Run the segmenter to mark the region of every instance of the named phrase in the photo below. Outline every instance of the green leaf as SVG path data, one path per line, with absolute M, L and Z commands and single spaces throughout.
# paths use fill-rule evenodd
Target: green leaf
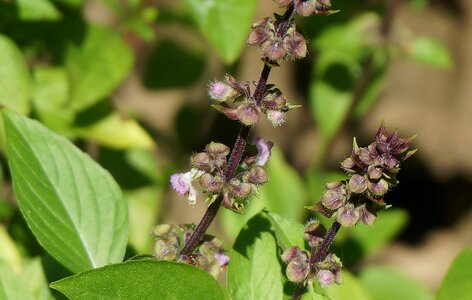
M 293 246 L 297 246 L 302 249 L 306 249 L 304 237 L 304 233 L 305 227 L 300 223 L 292 219 L 284 217 L 278 214 L 266 210 L 265 212 L 272 224 L 278 244 L 281 248 L 283 250 Z
M 140 253 L 148 253 L 152 247 L 152 238 L 150 234 L 158 216 L 162 193 L 162 188 L 152 186 L 148 186 L 136 190 L 124 192 L 124 196 L 127 201 L 129 208 L 130 223 L 129 226 L 129 243 Z
M 223 299 L 223 293 L 217 282 L 206 272 L 195 267 L 181 263 L 150 260 L 140 260 L 111 265 L 78 274 L 52 283 L 51 287 L 60 291 L 72 300 L 107 299 L 126 299 L 131 300 L 156 299 Z
M 17 114 L 10 110 L 4 110 L 3 114 L 6 131 L 9 165 L 13 180 L 13 186 L 21 211 L 29 226 L 41 245 L 56 259 L 73 272 L 78 272 L 112 263 L 121 261 L 125 251 L 128 228 L 127 207 L 118 186 L 111 176 L 88 156 L 79 150 L 66 139 L 51 132 L 39 123 Z
M 355 244 L 361 248 L 365 256 L 372 254 L 381 247 L 385 245 L 398 235 L 405 227 L 408 222 L 408 215 L 406 211 L 402 209 L 387 209 L 389 210 L 382 211 L 378 213 L 378 217 L 375 223 L 371 226 L 359 225 L 354 227 L 350 233 L 350 238 Z
M 133 55 L 131 50 L 123 40 L 118 33 L 110 29 L 96 25 L 92 25 L 88 27 L 86 36 L 80 47 L 71 44 L 68 50 L 66 58 L 66 66 L 68 73 L 70 85 L 70 96 L 71 106 L 77 110 L 82 110 L 91 106 L 109 95 L 113 92 L 126 77 L 131 69 L 133 61 Z
M 26 264 L 25 267 L 20 276 L 24 283 L 28 283 L 28 287 L 32 294 L 36 300 L 50 300 L 55 299 L 52 295 L 48 285 L 48 283 L 44 273 L 40 258 L 35 258 Z
M 267 166 L 268 167 L 269 181 L 260 191 L 259 199 L 255 199 L 255 201 L 261 201 L 271 211 L 286 217 L 292 218 L 297 220 L 301 218 L 304 212 L 303 207 L 306 200 L 306 191 L 304 183 L 301 177 L 294 168 L 289 165 L 285 160 L 282 153 L 278 148 L 274 148 Z
M 50 1 L 46 0 L 16 0 L 17 5 L 20 19 L 26 21 L 31 21 L 48 20 L 50 21 L 59 19 L 61 16 L 60 12 L 58 11 Z
M 362 285 L 353 275 L 346 271 L 343 271 L 342 275 L 343 281 L 342 285 L 332 284 L 326 288 L 326 294 L 330 300 L 347 300 L 345 299 L 354 300 L 371 300 L 370 296 Z
M 20 277 L 12 270 L 8 263 L 0 259 L 0 299 L 9 300 L 19 300 L 17 299 L 26 300 L 35 300 L 29 289 L 25 288 L 26 283 L 22 281 Z
M 262 212 L 251 219 L 241 231 L 236 240 L 230 255 L 231 260 L 229 264 L 227 276 L 227 286 L 233 300 L 244 299 L 281 299 L 283 295 L 282 271 L 278 256 L 276 241 L 271 230 L 271 224 Z
M 113 113 L 95 123 L 90 126 L 84 127 L 77 127 L 72 130 L 79 137 L 95 141 L 100 144 L 115 149 L 125 150 L 133 148 L 136 149 L 145 149 L 149 150 L 154 148 L 154 142 L 147 132 L 133 119 L 126 119 L 115 113 Z
M 257 0 L 215 0 L 211 1 L 203 0 L 184 0 L 192 16 L 200 31 L 215 49 L 226 63 L 233 63 L 239 56 L 242 50 L 249 32 L 255 10 L 257 4 Z
M 0 224 L 0 260 L 5 260 L 3 261 L 8 262 L 15 272 L 19 273 L 22 267 L 22 259 L 20 254 L 12 238 L 11 238 L 3 224 Z
M 52 0 L 55 2 L 65 4 L 76 8 L 82 6 L 84 2 L 84 0 Z
M 30 110 L 31 80 L 26 62 L 21 52 L 14 43 L 7 36 L 0 35 L 0 87 L 0 103 L 17 111 L 23 114 L 28 114 Z
M 450 70 L 454 66 L 454 62 L 448 49 L 439 41 L 435 39 L 428 37 L 417 37 L 412 43 L 409 50 L 409 54 L 414 61 L 427 65 L 443 69 Z
M 68 108 L 69 85 L 66 72 L 63 68 L 57 67 L 38 67 L 34 69 L 33 75 L 34 81 L 33 104 L 38 117 L 43 124 L 57 132 L 63 134 L 71 135 L 69 128 L 74 121 L 75 113 L 72 109 Z
M 458 300 L 465 300 L 472 299 L 472 248 L 466 249 L 458 255 L 450 267 L 437 293 L 437 300 L 447 300 L 451 299 Z
M 371 296 L 373 300 L 395 300 L 399 299 L 406 300 L 432 300 L 433 297 L 426 287 L 404 275 L 388 267 L 382 266 L 370 266 L 362 271 L 360 275 L 360 280 L 363 284 L 366 290 Z

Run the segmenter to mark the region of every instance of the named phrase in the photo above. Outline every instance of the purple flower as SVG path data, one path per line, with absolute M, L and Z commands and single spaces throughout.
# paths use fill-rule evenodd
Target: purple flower
M 285 113 L 277 110 L 268 110 L 267 113 L 267 117 L 268 119 L 274 127 L 280 126 L 285 123 L 286 119 L 285 118 Z
M 318 280 L 321 286 L 322 287 L 324 288 L 328 286 L 334 282 L 335 281 L 335 277 L 333 273 L 331 271 L 327 270 L 320 270 L 317 275 Z
M 230 258 L 222 252 L 217 252 L 215 255 L 216 260 L 220 268 L 221 267 L 225 267 L 229 262 Z
M 205 172 L 203 171 L 192 168 L 189 172 L 185 173 L 177 173 L 172 175 L 170 179 L 171 184 L 173 189 L 179 194 L 183 196 L 187 196 L 188 199 L 191 205 L 194 205 L 196 201 L 196 197 L 197 193 L 195 188 L 192 184 L 193 180 L 201 176 Z
M 260 137 L 256 139 L 256 146 L 258 150 L 258 154 L 256 158 L 256 164 L 260 166 L 264 166 L 267 162 L 271 154 L 271 148 L 273 147 L 273 143 L 269 141 L 267 143 Z

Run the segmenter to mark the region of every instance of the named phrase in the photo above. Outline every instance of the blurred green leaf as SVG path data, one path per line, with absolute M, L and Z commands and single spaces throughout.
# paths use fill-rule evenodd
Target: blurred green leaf
M 433 297 L 426 287 L 410 278 L 386 266 L 370 266 L 370 267 L 363 269 L 358 279 L 363 283 L 365 290 L 369 293 L 373 300 L 395 300 L 399 299 L 406 300 L 432 300 Z
M 231 261 L 228 268 L 227 279 L 227 287 L 233 300 L 244 299 L 278 299 L 282 298 L 283 292 L 283 275 L 278 255 L 276 241 L 271 228 L 271 223 L 262 212 L 251 219 L 241 231 L 237 238 L 230 255 Z
M 53 2 L 61 3 L 64 4 L 68 5 L 72 7 L 78 7 L 82 5 L 83 5 L 85 0 L 53 0 Z
M 287 218 L 275 213 L 266 210 L 265 212 L 271 222 L 273 229 L 275 233 L 276 239 L 279 246 L 283 250 L 293 246 L 297 246 L 301 249 L 306 249 L 304 237 L 304 233 L 305 229 L 304 225 L 290 218 Z
M 0 34 L 0 86 L 0 103 L 17 111 L 23 114 L 28 114 L 30 110 L 31 85 L 31 81 L 27 65 L 20 50 L 17 47 L 14 42 L 7 37 Z
M 456 258 L 450 267 L 438 290 L 436 300 L 448 300 L 452 299 L 457 300 L 467 300 L 472 299 L 472 248 L 469 248 L 462 251 Z
M 50 300 L 55 299 L 52 295 L 48 285 L 48 283 L 44 273 L 40 258 L 35 258 L 27 263 L 24 268 L 20 276 L 23 282 L 27 283 L 28 288 L 36 300 Z
M 439 41 L 435 39 L 428 37 L 417 37 L 411 44 L 409 50 L 409 54 L 412 59 L 416 62 L 431 66 L 436 67 L 443 69 L 450 70 L 454 65 L 453 59 L 448 49 Z
M 32 294 L 28 288 L 25 288 L 26 282 L 23 282 L 19 276 L 13 271 L 7 262 L 0 258 L 0 299 L 7 300 L 35 300 Z
M 129 191 L 125 191 L 124 196 L 127 201 L 129 209 L 129 243 L 136 249 L 138 253 L 149 253 L 152 248 L 152 238 L 151 234 L 153 226 L 156 224 L 161 200 L 162 192 L 161 188 L 152 186 L 148 186 L 140 189 Z
M 20 273 L 22 266 L 22 259 L 20 254 L 16 247 L 15 243 L 8 233 L 4 225 L 0 224 L 0 260 L 5 260 L 3 261 L 8 262 L 15 272 Z
M 20 19 L 24 21 L 55 20 L 59 19 L 62 15 L 60 13 L 49 0 L 16 0 L 17 5 Z
M 78 111 L 89 107 L 111 94 L 126 77 L 131 69 L 133 62 L 133 54 L 131 50 L 118 33 L 110 29 L 96 25 L 90 25 L 87 32 L 84 40 L 80 46 L 71 44 L 67 51 L 66 60 L 66 67 L 68 74 L 70 86 L 70 95 L 71 107 Z
M 72 271 L 78 272 L 108 264 L 121 261 L 124 254 L 128 232 L 127 208 L 118 186 L 111 176 L 88 156 L 79 150 L 67 140 L 51 132 L 39 123 L 5 109 L 3 113 L 7 137 L 9 165 L 13 180 L 13 186 L 22 214 L 41 245 L 59 261 Z
M 343 270 L 342 274 L 343 282 L 341 285 L 333 284 L 326 288 L 326 294 L 330 300 L 347 300 L 345 299 L 354 300 L 371 300 L 371 298 L 367 292 L 364 287 L 359 281 L 358 279 L 348 272 Z
M 209 274 L 202 270 L 186 264 L 166 261 L 140 260 L 111 265 L 78 274 L 52 283 L 51 287 L 60 291 L 68 297 L 75 300 L 104 299 L 127 299 L 131 300 L 152 299 L 186 299 L 190 300 L 199 299 L 223 299 L 223 293 L 217 282 Z
M 249 32 L 255 10 L 257 4 L 257 0 L 215 0 L 211 1 L 203 0 L 184 0 L 192 16 L 200 31 L 215 49 L 225 62 L 229 64 L 234 62 L 239 56 L 242 50 Z
M 72 130 L 77 136 L 86 139 L 92 140 L 100 144 L 111 148 L 124 150 L 133 148 L 146 149 L 148 150 L 154 148 L 154 142 L 147 132 L 133 119 L 125 119 L 116 113 L 112 113 L 99 121 L 88 127 L 76 127 Z
M 34 82 L 33 102 L 35 111 L 41 122 L 51 129 L 59 133 L 70 137 L 71 135 L 69 128 L 73 122 L 75 114 L 71 109 L 67 107 L 68 103 L 68 95 L 69 89 L 67 75 L 64 69 L 59 67 L 36 67 L 33 74 Z
M 423 10 L 428 6 L 429 2 L 429 0 L 409 0 L 408 3 L 412 8 L 418 11 L 422 11 Z

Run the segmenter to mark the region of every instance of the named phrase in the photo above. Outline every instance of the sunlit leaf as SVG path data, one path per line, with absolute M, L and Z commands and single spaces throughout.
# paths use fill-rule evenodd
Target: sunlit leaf
M 428 37 L 418 37 L 410 44 L 409 54 L 412 58 L 415 61 L 423 64 L 448 70 L 452 68 L 454 64 L 453 59 L 448 49 L 439 41 L 435 39 Z
M 50 20 L 56 20 L 62 17 L 60 13 L 49 0 L 17 0 L 16 2 L 18 9 L 18 13 L 21 20 L 27 21 Z
M 200 31 L 212 45 L 225 62 L 230 63 L 234 62 L 239 56 L 242 50 L 249 32 L 250 26 L 253 22 L 253 17 L 257 3 L 257 0 L 214 0 L 210 1 L 204 0 L 184 0 L 190 12 Z
M 127 207 L 118 186 L 111 176 L 88 156 L 79 150 L 67 140 L 51 132 L 39 123 L 17 114 L 10 110 L 4 110 L 3 115 L 6 129 L 8 158 L 13 181 L 13 186 L 21 211 L 29 226 L 41 245 L 56 259 L 73 272 L 78 272 L 112 263 L 121 261 L 124 254 L 128 232 L 128 222 Z
M 456 258 L 450 267 L 444 279 L 443 280 L 437 293 L 437 300 L 447 300 L 451 299 L 458 300 L 468 300 L 472 298 L 472 248 L 469 248 L 460 253 Z
M 29 289 L 25 288 L 25 283 L 11 268 L 9 264 L 2 259 L 0 259 L 0 299 L 9 300 L 19 300 L 17 299 L 26 300 L 35 300 L 35 299 Z
M 223 299 L 223 292 L 213 277 L 204 271 L 195 267 L 181 263 L 150 260 L 140 260 L 111 265 L 78 274 L 52 283 L 51 287 L 60 291 L 72 300 L 107 299 L 127 299 L 131 300 L 152 299 L 186 299 L 190 300 L 199 299 Z
M 266 210 L 266 214 L 271 222 L 276 238 L 278 244 L 281 248 L 283 250 L 293 246 L 297 246 L 302 249 L 306 248 L 305 247 L 304 234 L 305 227 L 300 223 L 290 218 L 287 218 L 275 213 Z

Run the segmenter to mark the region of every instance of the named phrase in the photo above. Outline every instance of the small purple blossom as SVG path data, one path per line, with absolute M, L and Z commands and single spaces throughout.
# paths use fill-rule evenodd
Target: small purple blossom
M 280 126 L 285 123 L 286 119 L 285 118 L 285 113 L 277 110 L 268 110 L 267 113 L 267 117 L 268 119 L 274 127 Z
M 195 188 L 192 184 L 193 180 L 201 176 L 205 172 L 203 171 L 192 168 L 189 172 L 185 173 L 177 173 L 172 175 L 170 179 L 171 185 L 174 190 L 179 194 L 183 196 L 187 196 L 190 204 L 195 205 L 197 192 Z
M 256 164 L 260 166 L 264 166 L 267 162 L 271 154 L 271 148 L 273 147 L 273 143 L 269 141 L 267 143 L 260 137 L 256 139 L 256 146 L 258 150 L 258 154 L 256 158 Z
M 229 262 L 230 258 L 222 252 L 217 252 L 215 255 L 216 260 L 220 268 L 221 267 L 225 267 Z
M 320 270 L 317 275 L 318 280 L 321 286 L 322 287 L 324 288 L 328 286 L 334 282 L 335 281 L 335 277 L 333 273 L 331 271 L 327 270 Z

